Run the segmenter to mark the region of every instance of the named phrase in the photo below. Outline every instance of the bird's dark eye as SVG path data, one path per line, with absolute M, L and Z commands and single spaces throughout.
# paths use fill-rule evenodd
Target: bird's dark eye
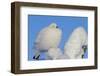
M 84 53 L 87 49 L 87 45 L 83 45 L 82 48 L 83 50 L 84 48 Z
M 59 28 L 57 25 L 56 28 Z

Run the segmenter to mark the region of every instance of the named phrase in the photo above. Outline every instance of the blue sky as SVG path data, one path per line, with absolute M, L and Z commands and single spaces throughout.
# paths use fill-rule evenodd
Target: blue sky
M 33 60 L 34 52 L 33 45 L 34 47 L 34 42 L 36 39 L 37 35 L 41 29 L 42 30 L 45 26 L 46 27 L 52 23 L 56 23 L 58 26 L 62 31 L 62 37 L 61 42 L 59 46 L 62 50 L 63 50 L 65 43 L 68 39 L 70 35 L 74 29 L 80 26 L 84 27 L 87 32 L 88 30 L 88 18 L 86 17 L 82 17 L 68 16 L 55 16 L 41 15 L 28 15 L 28 60 Z M 41 59 L 45 59 L 45 54 L 43 54 L 45 53 L 41 54 Z M 84 58 L 85 58 L 89 57 L 87 55 L 88 52 L 86 52 Z

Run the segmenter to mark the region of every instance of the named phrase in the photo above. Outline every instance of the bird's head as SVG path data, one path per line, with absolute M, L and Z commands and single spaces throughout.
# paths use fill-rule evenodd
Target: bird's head
M 52 23 L 48 26 L 51 28 L 58 28 L 58 27 L 56 23 Z

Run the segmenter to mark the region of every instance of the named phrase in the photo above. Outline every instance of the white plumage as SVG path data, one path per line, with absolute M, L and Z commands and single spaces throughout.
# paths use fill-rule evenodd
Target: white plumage
M 83 53 L 84 55 L 84 49 L 86 48 L 88 41 L 87 43 L 88 38 L 87 40 L 88 37 L 86 32 L 83 27 L 79 27 L 74 30 L 69 38 L 69 40 L 65 43 L 64 50 L 64 54 L 66 55 L 71 59 L 82 58 Z
M 86 32 L 84 28 L 83 27 L 79 27 L 75 29 L 74 30 L 70 36 L 67 42 L 65 42 L 64 51 L 64 55 L 61 51 L 60 48 L 54 48 L 48 49 L 51 51 L 48 51 L 49 58 L 50 56 L 51 58 L 52 59 L 81 59 L 84 54 L 84 50 L 86 49 L 88 41 L 87 43 L 88 38 L 87 40 L 88 37 Z
M 67 55 L 65 55 L 60 51 L 63 51 L 59 48 L 50 48 L 47 53 L 48 58 L 46 59 L 53 59 L 51 60 L 60 59 L 68 59 Z
M 46 59 L 53 59 L 51 60 L 58 59 L 75 59 L 82 58 L 83 54 L 84 56 L 84 51 L 88 44 L 87 45 L 88 41 L 88 37 L 87 33 L 83 27 L 79 27 L 75 29 L 74 29 L 72 33 L 67 41 L 66 43 L 65 41 L 64 52 L 65 53 L 62 53 L 60 48 L 58 48 L 59 43 L 60 43 L 62 32 L 58 27 L 57 29 L 57 25 L 54 23 L 51 24 L 47 27 L 46 27 L 40 31 L 35 42 L 35 47 L 36 51 L 35 55 L 35 59 L 39 59 L 38 58 L 41 52 L 45 52 L 47 56 L 46 55 Z
M 37 58 L 40 54 L 41 52 L 45 52 L 49 50 L 51 48 L 57 48 L 60 42 L 61 38 L 62 31 L 61 31 L 55 23 L 50 24 L 48 27 L 46 27 L 40 31 L 36 39 L 35 43 L 35 47 L 36 51 L 34 59 L 35 58 Z

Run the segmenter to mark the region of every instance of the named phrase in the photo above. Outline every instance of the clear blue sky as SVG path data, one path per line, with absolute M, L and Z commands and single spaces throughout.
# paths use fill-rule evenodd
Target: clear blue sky
M 68 16 L 48 16 L 44 15 L 46 16 L 42 15 L 29 15 L 28 18 L 28 60 L 33 60 L 34 52 L 33 48 L 34 44 L 35 39 L 36 41 L 37 33 L 45 27 L 51 24 L 52 23 L 56 23 L 58 26 L 62 31 L 62 37 L 61 42 L 59 46 L 62 50 L 63 50 L 65 42 L 67 41 L 70 35 L 74 29 L 80 26 L 83 26 L 87 32 L 88 30 L 88 18 L 86 17 L 82 17 Z M 41 54 L 41 59 L 45 59 L 45 54 Z M 87 55 L 88 52 L 86 52 L 84 58 L 85 58 L 89 57 Z

